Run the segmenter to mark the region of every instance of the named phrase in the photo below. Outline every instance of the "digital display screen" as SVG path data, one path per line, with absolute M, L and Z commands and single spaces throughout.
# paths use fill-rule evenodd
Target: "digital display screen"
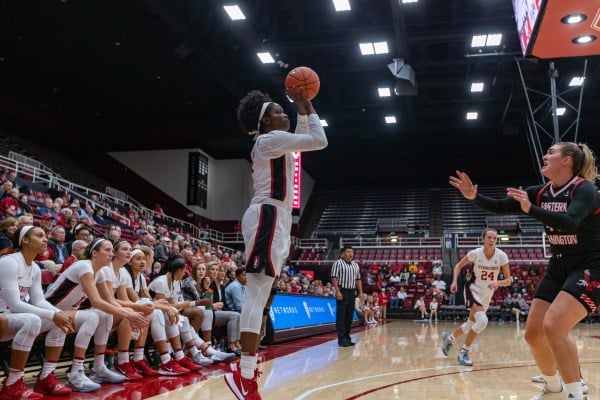
M 301 205 L 301 170 L 302 172 L 301 163 L 301 152 L 293 152 L 293 159 L 295 163 L 293 178 L 293 190 L 292 209 L 300 209 Z
M 275 331 L 285 329 L 304 327 L 315 325 L 335 323 L 336 319 L 336 300 L 332 297 L 324 297 L 305 295 L 283 294 L 278 293 L 275 297 L 270 312 L 270 317 Z M 358 316 L 354 313 L 353 319 L 357 320 Z
M 540 15 L 540 12 L 544 6 L 545 0 L 512 0 L 513 6 L 521 48 L 524 55 L 526 55 L 533 35 L 535 31 L 537 21 Z

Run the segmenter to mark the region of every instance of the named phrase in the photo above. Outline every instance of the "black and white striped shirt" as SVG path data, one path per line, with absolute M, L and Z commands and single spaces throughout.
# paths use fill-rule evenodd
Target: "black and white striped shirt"
M 353 261 L 349 263 L 342 259 L 339 259 L 333 264 L 331 272 L 331 278 L 337 278 L 338 282 L 339 289 L 356 289 L 356 280 L 361 279 L 360 274 L 359 267 L 357 263 Z

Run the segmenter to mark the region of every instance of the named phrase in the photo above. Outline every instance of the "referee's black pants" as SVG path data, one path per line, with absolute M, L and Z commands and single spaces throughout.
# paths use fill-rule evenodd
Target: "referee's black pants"
M 336 328 L 338 339 L 338 343 L 349 342 L 350 340 L 350 333 L 355 305 L 356 291 L 355 289 L 340 289 L 342 296 L 342 300 L 336 300 L 336 305 L 337 309 L 336 314 Z

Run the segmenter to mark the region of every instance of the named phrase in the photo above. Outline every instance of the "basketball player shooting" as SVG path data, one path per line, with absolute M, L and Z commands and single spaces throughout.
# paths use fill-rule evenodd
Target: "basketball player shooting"
M 327 140 L 319 118 L 310 102 L 301 90 L 288 90 L 288 94 L 297 107 L 298 117 L 295 135 L 289 132 L 290 122 L 282 107 L 265 94 L 257 90 L 249 92 L 241 101 L 238 110 L 238 119 L 244 131 L 253 137 L 254 145 L 251 152 L 252 172 L 255 194 L 242 219 L 242 232 L 246 248 L 247 292 L 240 320 L 242 354 L 239 366 L 233 365 L 232 372 L 225 374 L 224 378 L 229 388 L 239 400 L 249 399 L 254 400 L 260 399 L 257 380 L 259 373 L 256 367 L 261 326 L 264 310 L 271 293 L 272 284 L 289 252 L 292 215 L 293 180 L 294 162 L 292 152 L 321 150 L 327 146 Z

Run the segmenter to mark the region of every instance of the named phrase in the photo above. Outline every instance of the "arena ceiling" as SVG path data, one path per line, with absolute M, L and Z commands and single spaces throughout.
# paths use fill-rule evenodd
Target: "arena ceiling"
M 110 151 L 199 147 L 216 159 L 248 158 L 251 143 L 236 124 L 235 110 L 240 98 L 250 89 L 262 89 L 287 108 L 282 81 L 291 67 L 306 64 L 320 73 L 321 90 L 313 105 L 329 125 L 326 129 L 330 144 L 325 151 L 304 155 L 304 168 L 324 187 L 342 184 L 443 184 L 455 167 L 471 171 L 479 180 L 532 182 L 538 179 L 527 133 L 527 106 L 517 64 L 521 65 L 527 86 L 549 93 L 549 60 L 523 59 L 510 0 L 422 0 L 407 5 L 400 0 L 350 0 L 351 11 L 336 12 L 331 0 L 128 0 L 83 1 L 79 0 L 3 1 L 0 6 L 0 125 L 86 159 Z M 597 129 L 600 122 L 600 63 L 597 57 L 588 57 L 578 137 L 600 151 Z M 403 58 L 415 71 L 418 95 L 379 98 L 377 87 L 393 87 L 397 81 L 387 66 L 396 58 Z M 558 72 L 557 91 L 566 91 L 569 80 L 582 72 L 585 58 L 553 59 Z M 473 34 L 502 33 L 501 45 L 478 49 L 470 48 Z M 360 56 L 359 42 L 388 42 L 389 53 Z M 247 20 L 231 21 L 222 6 L 239 3 Z M 539 122 L 551 130 L 549 105 L 544 105 L 537 114 Z M 262 65 L 255 53 L 269 50 L 277 62 Z M 471 82 L 484 82 L 482 93 L 470 93 Z M 564 132 L 574 112 L 569 108 L 560 125 Z M 468 121 L 464 117 L 468 111 L 478 111 L 478 120 Z M 397 124 L 385 124 L 384 116 L 395 115 Z M 571 92 L 563 97 L 577 105 L 578 97 Z

